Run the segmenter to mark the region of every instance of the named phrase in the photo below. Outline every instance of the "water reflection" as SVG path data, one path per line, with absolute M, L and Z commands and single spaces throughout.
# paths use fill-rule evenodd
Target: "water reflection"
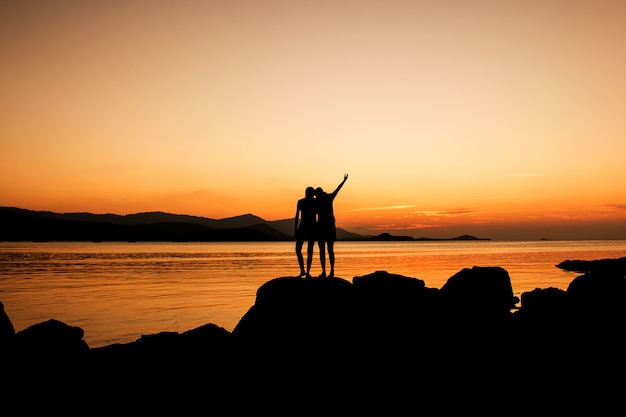
M 254 302 L 257 289 L 268 280 L 283 276 L 296 276 L 299 271 L 292 242 L 264 243 L 251 242 L 235 243 L 14 243 L 1 242 L 0 247 L 0 299 L 18 331 L 37 323 L 53 318 L 84 329 L 86 342 L 92 347 L 133 341 L 145 334 L 163 331 L 185 331 L 210 322 L 231 330 Z M 537 288 L 555 287 L 565 289 L 577 274 L 556 269 L 556 264 L 568 259 L 592 259 L 626 257 L 626 241 L 554 242 L 338 242 L 336 246 L 336 275 L 347 280 L 380 270 L 422 279 L 428 287 L 439 288 L 453 275 L 462 269 L 474 266 L 501 266 L 509 272 L 515 295 Z M 321 272 L 317 249 L 311 272 L 315 276 Z

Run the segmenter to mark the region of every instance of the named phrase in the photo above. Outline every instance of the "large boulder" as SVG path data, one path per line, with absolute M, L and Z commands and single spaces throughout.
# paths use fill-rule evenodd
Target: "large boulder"
M 553 287 L 546 288 L 537 288 L 531 291 L 522 293 L 521 298 L 520 308 L 515 314 L 527 321 L 539 325 L 554 324 L 556 323 L 561 325 L 568 311 L 568 302 L 565 290 Z
M 626 299 L 626 279 L 622 273 L 614 270 L 605 270 L 601 272 L 596 270 L 593 272 L 589 272 L 575 278 L 571 281 L 566 291 L 569 303 L 570 310 L 574 318 L 582 324 L 594 326 L 612 326 L 626 324 L 626 310 L 624 306 Z
M 517 336 L 517 347 L 523 347 L 523 356 L 532 356 L 535 362 L 542 361 L 546 357 L 545 350 L 548 345 L 553 349 L 561 350 L 570 343 L 570 322 L 569 305 L 566 292 L 558 288 L 550 287 L 548 288 L 537 288 L 531 291 L 522 293 L 520 307 L 514 314 L 515 331 Z
M 356 314 L 359 319 L 358 323 L 361 327 L 360 332 L 363 337 L 370 340 L 383 340 L 387 342 L 413 341 L 427 339 L 433 331 L 433 325 L 439 312 L 439 290 L 426 287 L 424 281 L 420 279 L 381 271 L 377 271 L 370 274 L 354 277 L 353 282 Z
M 334 338 L 336 342 L 347 339 L 354 318 L 352 284 L 342 278 L 308 279 L 284 277 L 271 280 L 259 287 L 254 305 L 246 313 L 233 330 L 233 335 L 237 338 L 261 347 L 278 345 L 284 348 L 293 350 L 308 349 L 313 346 L 325 343 L 330 338 Z
M 4 361 L 8 365 L 3 370 L 7 379 L 13 381 L 15 387 L 26 386 L 34 392 L 56 395 L 65 391 L 74 392 L 81 386 L 85 371 L 84 362 L 89 351 L 89 347 L 83 339 L 83 328 L 69 325 L 55 319 L 51 319 L 33 325 L 21 331 L 17 332 L 11 345 L 10 361 Z
M 465 268 L 449 278 L 440 291 L 446 305 L 447 311 L 459 318 L 497 320 L 509 317 L 519 300 L 514 294 L 508 272 L 500 267 L 481 267 L 475 266 L 471 268 Z
M 51 319 L 47 321 L 35 324 L 15 334 L 15 346 L 16 352 L 30 359 L 64 357 L 74 357 L 83 354 L 89 350 L 87 343 L 83 340 L 84 332 L 82 328 L 76 326 L 72 326 L 54 319 Z

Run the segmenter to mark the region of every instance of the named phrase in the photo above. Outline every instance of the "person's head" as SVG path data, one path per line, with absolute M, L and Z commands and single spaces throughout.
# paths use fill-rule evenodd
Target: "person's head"
M 322 197 L 325 193 L 321 187 L 317 187 L 314 192 L 315 196 L 318 197 Z
M 305 197 L 309 198 L 313 198 L 314 196 L 314 188 L 310 186 L 305 189 Z

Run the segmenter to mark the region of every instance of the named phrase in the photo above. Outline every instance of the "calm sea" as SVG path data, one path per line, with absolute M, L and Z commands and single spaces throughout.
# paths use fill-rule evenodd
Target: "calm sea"
M 168 331 L 183 332 L 208 323 L 213 323 L 231 331 L 255 301 L 256 291 L 262 284 L 273 278 L 298 275 L 298 269 L 293 242 L 251 243 L 87 243 L 81 242 L 59 243 L 22 243 L 0 242 L 0 300 L 17 331 L 50 319 L 55 319 L 83 328 L 85 341 L 92 347 L 135 341 L 142 335 Z M 474 266 L 501 266 L 509 272 L 515 296 L 534 289 L 553 287 L 565 289 L 578 274 L 561 270 L 555 265 L 565 260 L 588 260 L 626 257 L 626 241 L 549 241 L 515 242 L 482 241 L 394 242 L 336 242 L 336 275 L 347 280 L 381 270 L 421 279 L 431 288 L 440 288 L 457 271 Z M 321 271 L 316 247 L 312 273 L 315 277 Z

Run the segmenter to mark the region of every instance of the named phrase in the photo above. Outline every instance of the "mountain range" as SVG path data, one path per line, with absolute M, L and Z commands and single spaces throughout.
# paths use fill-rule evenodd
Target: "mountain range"
M 160 212 L 149 212 L 125 215 L 81 213 L 58 213 L 47 211 L 37 211 L 12 207 L 0 207 L 0 241 L 230 241 L 293 241 L 294 219 L 268 221 L 252 214 L 246 214 L 229 218 L 217 219 Z M 466 235 L 450 239 L 413 238 L 406 236 L 395 236 L 385 233 L 375 236 L 365 236 L 337 228 L 337 240 L 489 240 Z

